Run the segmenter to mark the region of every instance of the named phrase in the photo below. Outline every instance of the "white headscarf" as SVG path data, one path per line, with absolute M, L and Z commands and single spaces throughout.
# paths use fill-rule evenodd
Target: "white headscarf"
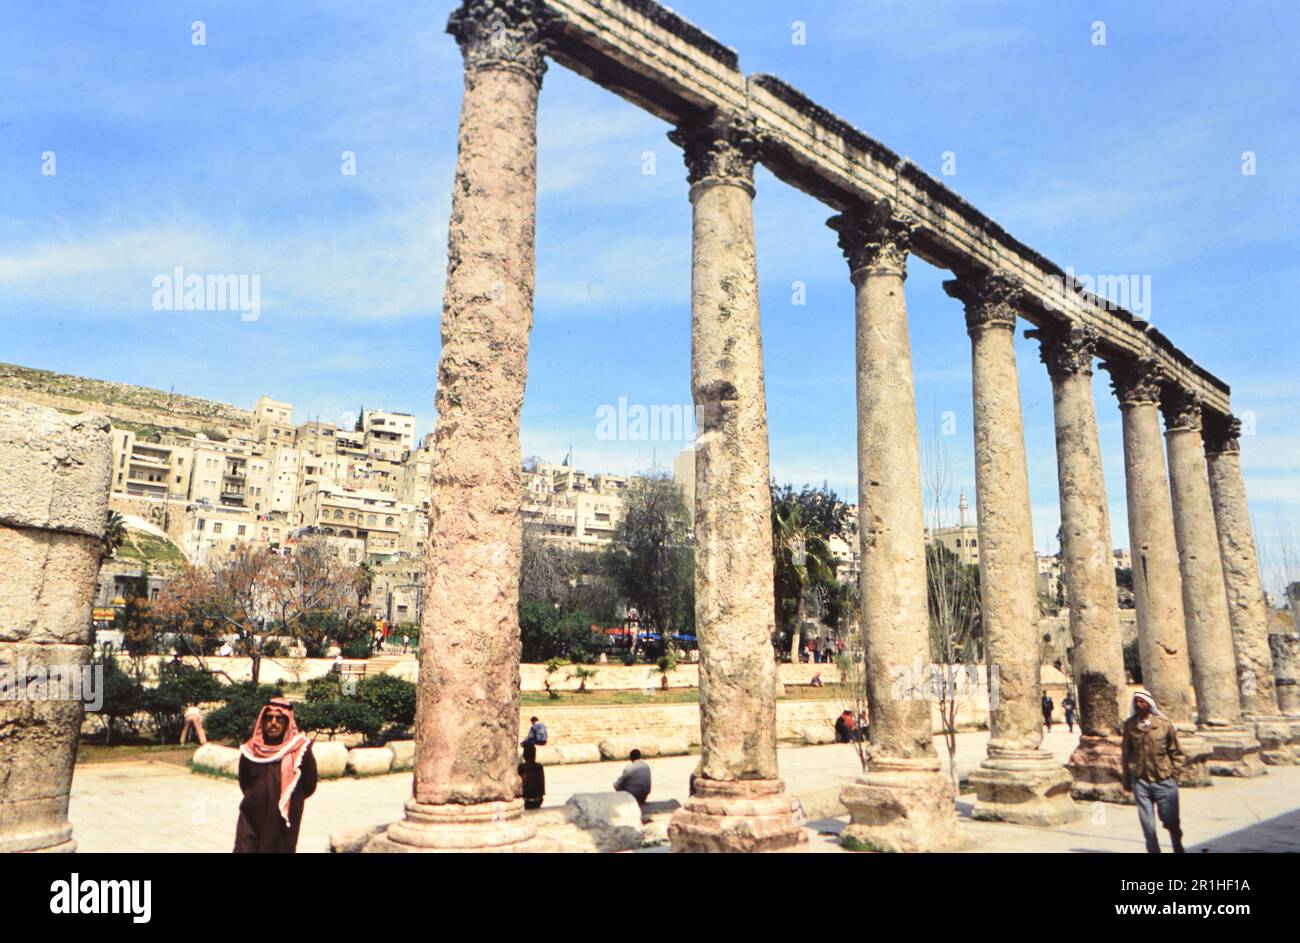
M 1164 716 L 1159 709 L 1153 696 L 1146 689 L 1140 689 L 1132 693 L 1133 700 L 1132 709 L 1136 714 L 1136 699 L 1140 697 L 1150 705 L 1151 713 L 1156 716 Z

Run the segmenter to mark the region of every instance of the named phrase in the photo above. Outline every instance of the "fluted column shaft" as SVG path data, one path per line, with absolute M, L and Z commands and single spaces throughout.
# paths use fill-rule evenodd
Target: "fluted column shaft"
M 1273 660 L 1268 637 L 1268 617 L 1242 473 L 1238 440 L 1239 423 L 1232 419 L 1224 422 L 1208 421 L 1205 432 L 1208 475 L 1233 638 L 1242 711 L 1248 717 L 1273 717 L 1279 713 Z
M 1097 332 L 1081 327 L 1028 332 L 1041 340 L 1041 353 L 1052 381 L 1064 567 L 1073 650 L 1071 660 L 1078 693 L 1081 732 L 1086 736 L 1113 737 L 1121 732 L 1125 684 L 1108 507 L 1092 386 L 1092 362 L 1097 343 Z
M 1199 398 L 1179 390 L 1168 391 L 1163 405 L 1167 428 L 1166 437 L 1174 523 L 1177 542 L 1192 677 L 1196 693 L 1198 724 L 1210 726 L 1228 726 L 1240 722 L 1240 706 L 1236 681 L 1236 668 L 1224 580 L 1201 432 L 1201 404 Z
M 1194 706 L 1175 532 L 1160 429 L 1159 402 L 1163 378 L 1153 361 L 1139 360 L 1106 363 L 1122 412 L 1128 520 L 1143 683 L 1155 698 L 1161 711 L 1184 730 L 1194 726 Z

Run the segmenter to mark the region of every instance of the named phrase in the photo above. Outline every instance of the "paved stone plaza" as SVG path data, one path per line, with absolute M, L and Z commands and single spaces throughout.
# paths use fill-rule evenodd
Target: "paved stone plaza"
M 173 764 L 149 762 L 83 764 L 76 769 L 69 813 L 82 852 L 228 852 L 232 845 L 239 795 L 236 782 L 191 773 Z M 1300 767 L 1274 767 L 1265 776 L 1248 779 L 1215 778 L 1212 788 L 1182 790 L 1182 805 L 1188 852 L 1300 851 Z M 1084 814 L 1070 825 L 1042 828 L 973 821 L 969 817 L 975 794 L 969 792 L 958 801 L 962 824 L 972 852 L 1143 852 L 1143 843 L 1134 807 L 1109 804 L 1085 805 Z M 299 852 L 324 852 L 332 832 L 384 824 L 411 791 L 411 774 L 401 773 L 360 780 L 324 781 L 306 807 Z M 855 752 L 843 744 L 780 749 L 781 772 L 790 793 L 824 805 L 827 793 L 850 782 L 859 771 Z M 622 763 L 604 763 L 548 768 L 546 806 L 564 803 L 572 793 L 608 790 Z M 699 759 L 694 755 L 649 760 L 654 776 L 653 800 L 686 799 L 688 777 Z M 960 734 L 957 765 L 963 775 L 976 768 L 986 755 L 987 733 Z M 840 830 L 848 818 L 811 822 L 811 851 L 840 852 L 835 838 L 820 833 Z M 1079 738 L 1058 727 L 1043 742 L 1063 762 Z M 935 747 L 946 762 L 946 751 L 940 739 Z

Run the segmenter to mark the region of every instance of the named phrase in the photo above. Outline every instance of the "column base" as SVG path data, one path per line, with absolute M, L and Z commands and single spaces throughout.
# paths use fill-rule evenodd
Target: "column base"
M 522 818 L 523 800 L 495 801 L 463 805 L 450 804 L 434 805 L 421 803 L 412 798 L 405 802 L 406 818 L 370 838 L 361 850 L 365 853 L 458 852 L 512 852 L 529 850 L 525 844 L 536 835 L 536 827 Z
M 1260 744 L 1250 727 L 1242 725 L 1223 727 L 1206 727 L 1198 729 L 1198 734 L 1209 742 L 1211 749 L 1208 765 L 1212 776 L 1252 777 L 1266 774 L 1267 770 L 1260 757 Z
M 1260 743 L 1259 758 L 1266 766 L 1283 766 L 1294 765 L 1297 761 L 1296 751 L 1292 744 L 1293 734 L 1291 726 L 1284 717 L 1280 716 L 1247 716 L 1246 725 Z
M 890 852 L 954 851 L 967 843 L 958 822 L 955 810 L 956 794 L 950 776 L 943 772 L 937 759 L 918 760 L 878 758 L 872 760 L 869 770 L 841 792 L 840 801 L 850 811 L 851 821 L 840 835 L 868 846 Z
M 1099 801 L 1120 804 L 1133 804 L 1133 797 L 1123 788 L 1122 769 L 1122 738 L 1118 736 L 1098 736 L 1082 735 L 1078 745 L 1065 765 L 1074 781 L 1071 790 L 1071 797 L 1077 801 Z
M 696 779 L 695 794 L 673 816 L 668 829 L 672 852 L 775 852 L 808 850 L 808 835 L 798 821 L 797 802 L 785 793 L 784 783 L 781 779 L 718 781 L 700 777 Z
M 1178 780 L 1179 786 L 1186 788 L 1196 788 L 1213 786 L 1209 764 L 1213 748 L 1211 742 L 1197 733 L 1185 732 L 1180 728 L 1178 735 L 1179 745 L 1185 757 L 1183 768 Z
M 71 825 L 66 823 L 60 826 L 32 832 L 20 832 L 16 834 L 0 834 L 0 854 L 19 853 L 74 853 L 78 845 L 72 837 L 73 830 Z
M 968 778 L 976 793 L 976 803 L 972 811 L 972 818 L 1043 827 L 1050 827 L 1071 822 L 1079 816 L 1079 810 L 1071 797 L 1073 780 L 1069 772 L 1046 750 L 1008 750 L 991 753 Z

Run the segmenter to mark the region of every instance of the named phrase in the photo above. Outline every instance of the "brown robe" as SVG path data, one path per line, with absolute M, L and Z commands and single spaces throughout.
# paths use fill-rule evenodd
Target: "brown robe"
M 317 765 L 309 745 L 300 767 L 300 778 L 289 802 L 290 825 L 286 826 L 278 807 L 280 795 L 280 762 L 254 763 L 241 755 L 239 766 L 239 781 L 243 795 L 236 831 L 234 853 L 295 853 L 304 809 L 304 800 L 313 794 L 317 785 Z

